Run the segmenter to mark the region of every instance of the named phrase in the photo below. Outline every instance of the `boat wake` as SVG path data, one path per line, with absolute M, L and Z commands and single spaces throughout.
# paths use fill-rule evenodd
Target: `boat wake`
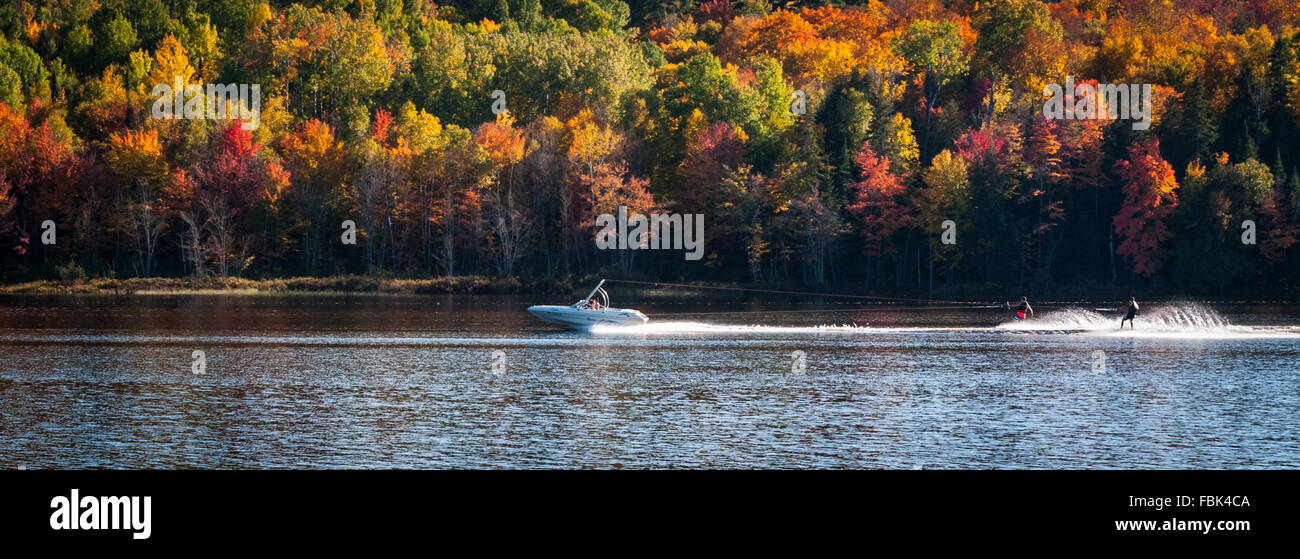
M 680 321 L 663 321 L 657 322 L 652 320 L 648 324 L 628 326 L 610 325 L 606 324 L 593 327 L 590 332 L 604 334 L 672 334 L 695 333 L 784 333 L 788 334 L 803 333 L 859 333 L 876 332 L 882 329 L 870 328 L 864 325 L 824 325 L 808 327 L 787 327 L 760 325 L 730 325 Z
M 879 327 L 862 324 L 834 324 L 811 326 L 776 326 L 756 324 L 747 325 L 731 324 L 717 324 L 682 321 L 652 321 L 646 324 L 631 326 L 601 325 L 591 328 L 590 332 L 600 334 L 629 334 L 634 335 L 657 334 L 685 334 L 704 333 L 727 334 L 762 333 L 791 334 L 858 334 L 988 332 L 990 328 L 933 327 Z
M 1167 306 L 1155 306 L 1138 314 L 1135 328 L 1118 329 L 1121 313 L 1110 314 L 1077 308 L 1041 313 L 1037 319 L 1007 322 L 990 327 L 896 327 L 859 324 L 804 326 L 777 326 L 758 324 L 721 324 L 687 321 L 654 321 L 640 325 L 623 326 L 606 324 L 593 327 L 589 332 L 605 335 L 748 334 L 871 334 L 946 333 L 1015 333 L 1060 334 L 1119 337 L 1188 339 L 1300 338 L 1300 326 L 1253 326 L 1235 325 L 1215 311 L 1201 304 L 1178 304 Z
M 1184 303 L 1152 308 L 1139 313 L 1133 328 L 1118 329 L 1123 312 L 1106 314 L 1079 308 L 1072 308 L 1044 313 L 1035 319 L 1010 321 L 997 325 L 995 329 L 1018 332 L 1069 333 L 1123 337 L 1203 338 L 1300 337 L 1300 328 L 1287 326 L 1249 326 L 1235 325 L 1211 308 L 1196 303 Z

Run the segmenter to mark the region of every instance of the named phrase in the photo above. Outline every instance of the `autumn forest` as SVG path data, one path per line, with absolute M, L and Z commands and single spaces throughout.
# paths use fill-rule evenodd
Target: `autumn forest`
M 952 294 L 973 287 L 1043 294 L 1062 289 L 1214 296 L 1296 296 L 1300 286 L 1300 5 L 1293 0 L 873 0 L 869 2 L 730 0 L 459 0 L 8 0 L 0 8 L 0 280 L 7 283 L 95 278 L 369 276 L 405 278 L 472 276 L 560 281 L 593 277 L 812 286 L 885 294 Z M 621 206 L 632 212 L 704 214 L 704 258 L 686 261 L 680 251 L 597 250 L 595 218 Z M 1150 85 L 1150 127 L 1128 118 L 1045 118 L 1046 88 L 1070 83 Z M 156 85 L 258 84 L 257 126 L 204 109 L 209 118 L 155 118 Z M 350 220 L 356 243 L 342 241 Z

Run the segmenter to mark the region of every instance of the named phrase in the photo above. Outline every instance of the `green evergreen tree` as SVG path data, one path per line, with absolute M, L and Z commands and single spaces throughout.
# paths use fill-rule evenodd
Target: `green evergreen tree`
M 1171 163 L 1175 170 L 1181 172 L 1191 160 L 1199 158 L 1205 164 L 1213 159 L 1213 150 L 1219 135 L 1217 125 L 1212 111 L 1206 98 L 1202 82 L 1197 77 L 1184 95 L 1184 101 L 1178 124 L 1173 129 L 1173 135 L 1171 139 Z
M 1218 150 L 1229 154 L 1232 161 L 1238 162 L 1258 158 L 1258 144 L 1262 137 L 1267 136 L 1267 127 L 1262 110 L 1263 106 L 1256 94 L 1263 91 L 1264 85 L 1257 80 L 1248 69 L 1242 69 L 1235 84 L 1236 91 L 1224 115 Z
M 101 59 L 101 63 L 105 65 L 115 63 L 125 63 L 130 53 L 138 47 L 139 40 L 132 24 L 123 16 L 119 14 L 101 29 L 100 36 L 95 42 Z
M 510 6 L 508 0 L 481 0 L 477 3 L 476 20 L 480 20 L 486 18 L 500 24 L 506 23 L 510 17 Z
M 1300 152 L 1295 149 L 1297 138 L 1297 125 L 1289 94 L 1291 85 L 1288 78 L 1288 73 L 1295 61 L 1295 43 L 1292 36 L 1281 36 L 1275 42 L 1270 56 L 1267 74 L 1267 85 L 1269 89 L 1270 101 L 1266 114 L 1269 133 L 1261 147 L 1264 154 L 1275 152 L 1280 155 L 1282 168 L 1293 169 L 1297 166 L 1297 156 Z

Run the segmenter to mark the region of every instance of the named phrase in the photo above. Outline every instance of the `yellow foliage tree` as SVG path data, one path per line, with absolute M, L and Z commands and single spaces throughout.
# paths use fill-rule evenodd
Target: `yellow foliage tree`
M 167 165 L 156 130 L 148 129 L 136 131 L 131 130 L 111 135 L 109 142 L 109 148 L 105 157 L 111 168 L 120 175 L 129 179 L 146 181 L 150 184 L 166 175 Z
M 152 68 L 141 87 L 149 89 L 158 84 L 166 84 L 174 88 L 177 75 L 181 78 L 182 86 L 190 84 L 195 76 L 195 70 L 190 63 L 186 49 L 176 37 L 170 34 L 162 39 L 155 50 Z

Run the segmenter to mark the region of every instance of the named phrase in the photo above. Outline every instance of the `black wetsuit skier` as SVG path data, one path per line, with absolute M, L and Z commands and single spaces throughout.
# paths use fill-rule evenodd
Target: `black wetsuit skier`
M 1130 300 L 1127 309 L 1127 313 L 1121 321 L 1121 330 L 1125 321 L 1128 321 L 1131 329 L 1134 329 L 1133 321 L 1139 309 L 1139 306 L 1134 298 L 1130 296 Z

